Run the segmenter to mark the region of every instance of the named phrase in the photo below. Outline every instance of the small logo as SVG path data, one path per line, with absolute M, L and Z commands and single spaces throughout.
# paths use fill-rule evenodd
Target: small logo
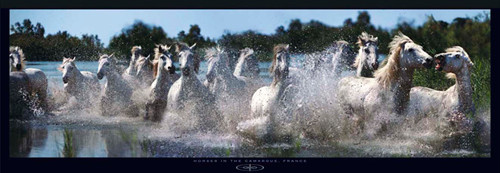
M 236 169 L 240 171 L 245 171 L 250 172 L 255 171 L 259 171 L 264 169 L 264 166 L 257 164 L 242 164 L 237 166 L 236 165 Z

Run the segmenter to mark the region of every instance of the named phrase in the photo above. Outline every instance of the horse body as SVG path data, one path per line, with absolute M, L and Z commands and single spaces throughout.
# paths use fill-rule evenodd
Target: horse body
M 135 76 L 139 83 L 143 86 L 150 86 L 155 79 L 153 72 L 153 62 L 151 62 L 149 56 L 145 57 L 141 56 L 137 61 L 136 66 L 137 72 Z
M 192 53 L 192 49 L 194 46 L 189 47 L 185 45 L 177 45 L 177 50 L 180 56 L 179 61 L 180 61 L 181 77 L 173 83 L 168 93 L 167 108 L 169 112 L 180 113 L 184 116 L 194 116 L 190 118 L 195 120 L 197 122 L 199 130 L 211 130 L 223 124 L 220 124 L 221 118 L 215 105 L 215 96 L 210 93 L 209 89 L 202 84 L 195 75 L 198 71 L 199 65 L 199 61 L 196 56 Z
M 27 109 L 29 106 L 28 98 L 26 98 L 28 91 L 31 91 L 33 86 L 30 85 L 28 76 L 25 72 L 21 71 L 13 71 L 15 72 L 10 72 L 9 87 L 9 112 L 10 118 L 23 118 L 26 113 Z
M 102 79 L 105 75 L 107 79 L 104 89 L 105 90 L 101 100 L 101 106 L 102 114 L 105 116 L 111 115 L 112 113 L 116 113 L 123 112 L 127 113 L 131 112 L 133 116 L 137 115 L 137 110 L 131 100 L 133 89 L 123 78 L 115 69 L 115 60 L 110 56 L 106 55 L 102 55 L 99 61 L 99 66 L 97 75 L 98 79 Z
M 214 49 L 207 50 L 206 58 L 208 59 L 208 63 L 207 78 L 203 85 L 209 88 L 210 92 L 217 97 L 229 97 L 242 96 L 245 94 L 246 84 L 245 80 L 233 75 L 230 70 L 228 57 L 226 53 L 218 48 Z M 230 99 L 226 98 L 224 99 Z
M 391 53 L 388 64 L 375 72 L 375 78 L 355 77 L 348 77 L 344 78 L 339 81 L 339 88 L 337 93 L 341 105 L 346 113 L 355 115 L 353 119 L 357 122 L 364 122 L 373 127 L 368 131 L 368 135 L 371 136 L 378 132 L 383 124 L 391 121 L 395 118 L 404 113 L 408 104 L 414 69 L 426 67 L 429 68 L 432 63 L 432 57 L 422 50 L 421 46 L 415 44 L 410 38 L 400 33 L 390 42 Z

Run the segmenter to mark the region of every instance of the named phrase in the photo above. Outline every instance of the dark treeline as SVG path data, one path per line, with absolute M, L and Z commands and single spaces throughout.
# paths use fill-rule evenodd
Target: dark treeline
M 121 33 L 117 36 L 113 37 L 110 42 L 108 48 L 105 52 L 111 53 L 112 51 L 116 55 L 121 59 L 127 60 L 130 56 L 130 51 L 133 46 L 138 45 L 142 46 L 144 56 L 151 55 L 153 58 L 155 44 L 163 44 L 172 45 L 173 43 L 178 41 L 187 43 L 191 45 L 195 43 L 197 44 L 196 48 L 204 48 L 208 47 L 215 46 L 216 43 L 209 38 L 204 38 L 201 34 L 201 28 L 197 25 L 191 25 L 189 32 L 187 34 L 183 31 L 179 32 L 177 37 L 169 37 L 165 31 L 161 27 L 157 26 L 153 26 L 146 24 L 141 21 L 137 21 L 132 25 L 123 29 Z
M 11 26 L 10 44 L 22 47 L 28 61 L 61 61 L 63 56 L 70 57 L 76 56 L 80 60 L 97 60 L 99 53 L 114 53 L 119 58 L 126 61 L 130 58 L 130 48 L 135 45 L 142 46 L 144 55 L 153 54 L 154 45 L 159 43 L 170 45 L 174 42 L 179 41 L 185 42 L 190 45 L 197 43 L 196 49 L 200 54 L 204 48 L 215 46 L 216 42 L 227 49 L 236 59 L 238 50 L 248 47 L 253 48 L 261 61 L 267 61 L 271 59 L 273 46 L 280 43 L 287 43 L 291 45 L 291 51 L 295 53 L 309 53 L 322 50 L 337 40 L 344 40 L 350 43 L 353 48 L 357 49 L 356 41 L 359 34 L 364 31 L 379 38 L 379 54 L 387 54 L 389 49 L 387 47 L 393 36 L 399 31 L 403 32 L 417 43 L 423 46 L 424 50 L 431 55 L 442 52 L 448 47 L 457 45 L 463 47 L 469 54 L 475 65 L 472 76 L 474 91 L 474 101 L 478 104 L 489 103 L 490 97 L 490 21 L 489 14 L 479 14 L 473 17 L 457 18 L 450 23 L 435 20 L 431 15 L 422 26 L 416 26 L 411 22 L 404 21 L 399 23 L 395 29 L 386 29 L 374 26 L 371 22 L 370 16 L 367 12 L 361 11 L 355 21 L 350 18 L 345 20 L 342 26 L 329 26 L 319 21 L 313 20 L 304 23 L 298 19 L 291 20 L 288 27 L 280 26 L 276 28 L 275 33 L 267 35 L 250 30 L 238 33 L 225 33 L 217 40 L 203 37 L 199 25 L 192 25 L 187 33 L 183 31 L 179 32 L 176 37 L 168 36 L 162 27 L 149 25 L 138 20 L 132 25 L 122 29 L 121 33 L 110 40 L 109 45 L 106 49 L 96 35 L 84 35 L 80 38 L 71 35 L 65 31 L 44 37 L 45 30 L 40 23 L 33 25 L 27 18 L 22 24 L 18 23 Z M 415 72 L 413 85 L 430 87 L 436 89 L 443 90 L 454 84 L 454 80 L 446 79 L 443 73 L 426 69 Z
M 11 31 L 13 32 L 10 36 L 9 41 L 11 46 L 20 46 L 23 50 L 27 60 L 30 61 L 61 61 L 63 57 L 76 57 L 80 60 L 96 60 L 98 53 L 103 51 L 104 49 L 103 45 L 97 35 L 91 35 L 85 34 L 80 38 L 71 35 L 66 31 L 60 31 L 55 34 L 49 34 L 45 37 L 45 28 L 39 23 L 33 25 L 29 19 L 25 19 L 22 24 L 18 22 L 11 26 Z

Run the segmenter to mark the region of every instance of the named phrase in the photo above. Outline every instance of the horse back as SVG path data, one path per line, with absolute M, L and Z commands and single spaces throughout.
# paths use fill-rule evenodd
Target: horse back
M 27 68 L 25 71 L 29 79 L 29 81 L 32 86 L 36 86 L 41 89 L 47 89 L 48 85 L 47 77 L 46 76 L 43 71 L 39 70 L 41 69 L 31 68 Z

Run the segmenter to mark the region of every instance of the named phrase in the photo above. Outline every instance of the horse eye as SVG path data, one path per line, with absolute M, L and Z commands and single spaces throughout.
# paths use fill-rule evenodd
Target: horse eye
M 459 55 L 455 55 L 455 58 L 459 59 L 457 58 L 461 57 Z
M 413 52 L 414 50 L 415 49 L 411 48 L 410 47 L 409 52 Z
M 365 53 L 369 54 L 370 52 L 370 50 L 369 49 L 365 49 Z

